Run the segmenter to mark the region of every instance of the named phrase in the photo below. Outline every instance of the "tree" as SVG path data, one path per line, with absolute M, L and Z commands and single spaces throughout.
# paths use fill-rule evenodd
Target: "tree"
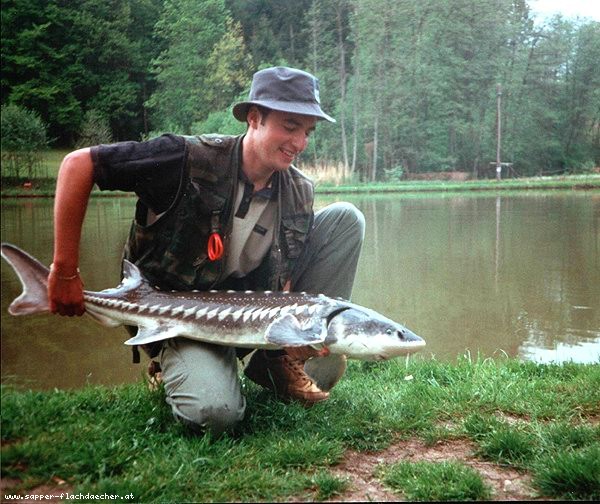
M 48 126 L 48 136 L 70 146 L 79 137 L 86 113 L 93 110 L 105 117 L 115 140 L 135 138 L 154 130 L 188 133 L 198 127 L 236 129 L 228 116 L 231 103 L 248 86 L 253 69 L 284 63 L 311 71 L 320 79 L 322 107 L 336 118 L 339 124 L 320 127 L 302 161 L 343 165 L 347 176 L 356 173 L 371 181 L 387 173 L 458 170 L 481 173 L 496 156 L 496 84 L 502 84 L 502 161 L 513 162 L 516 173 L 531 174 L 586 169 L 600 162 L 600 77 L 596 67 L 600 57 L 600 22 L 570 21 L 557 17 L 540 26 L 532 23 L 527 0 L 248 0 L 2 0 L 2 104 L 15 104 L 36 112 Z
M 223 0 L 205 0 L 201 2 L 194 0 L 165 0 L 163 13 L 156 25 L 155 32 L 165 43 L 166 47 L 154 61 L 154 72 L 158 84 L 156 90 L 147 102 L 152 111 L 153 122 L 160 129 L 174 128 L 189 134 L 192 123 L 206 117 L 210 111 L 210 95 L 206 92 L 208 79 L 210 72 L 209 59 L 215 46 L 222 38 L 226 29 L 227 13 Z
M 72 74 L 76 74 L 81 70 L 72 64 L 76 59 L 72 46 L 64 45 L 64 34 L 73 28 L 73 13 L 60 8 L 55 2 L 46 2 L 39 0 L 30 0 L 26 2 L 2 1 L 2 91 L 3 103 L 10 102 L 37 111 L 50 125 L 50 135 L 60 135 L 61 129 L 65 132 L 63 137 L 69 138 L 74 130 L 71 122 L 78 124 L 80 117 L 80 104 L 75 92 L 72 80 L 65 74 L 64 67 L 66 62 L 71 62 Z
M 239 21 L 243 27 L 244 37 L 247 45 L 251 50 L 255 67 L 261 67 L 271 66 L 284 62 L 292 66 L 300 66 L 304 63 L 308 50 L 308 41 L 303 35 L 306 23 L 306 14 L 311 7 L 313 0 L 297 0 L 293 1 L 277 0 L 227 0 L 227 4 L 235 20 Z
M 101 113 L 93 109 L 86 112 L 78 140 L 75 146 L 78 148 L 111 143 L 113 139 L 108 119 Z
M 328 128 L 325 133 L 318 132 L 315 136 L 316 146 L 313 151 L 316 163 L 319 156 L 328 159 L 341 159 L 345 177 L 351 176 L 348 147 L 347 122 L 347 106 L 346 99 L 348 83 L 350 56 L 352 52 L 349 21 L 352 7 L 348 0 L 327 1 L 323 0 L 314 0 L 307 16 L 307 27 L 303 33 L 303 38 L 310 41 L 309 50 L 306 52 L 304 66 L 319 78 L 323 108 L 336 116 L 338 125 Z
M 564 112 L 561 122 L 563 153 L 564 165 L 566 169 L 583 168 L 587 165 L 597 166 L 600 162 L 600 147 L 598 143 L 594 144 L 594 135 L 598 135 L 600 128 L 600 74 L 598 70 L 598 63 L 600 59 L 600 23 L 587 23 L 578 27 L 573 37 L 570 54 L 564 77 L 564 87 L 561 107 Z
M 253 66 L 251 57 L 246 51 L 240 24 L 229 17 L 226 20 L 226 30 L 222 37 L 214 46 L 207 62 L 209 73 L 206 78 L 206 99 L 211 111 L 220 110 L 230 104 L 231 100 L 250 84 Z
M 582 168 L 593 164 L 598 155 L 594 147 L 594 132 L 598 130 L 600 105 L 597 91 L 600 85 L 596 69 L 600 51 L 599 41 L 600 23 L 576 23 L 555 17 L 539 28 L 531 29 L 529 37 L 524 39 L 523 48 L 511 81 L 506 103 L 506 138 L 504 150 L 521 174 L 555 173 Z
M 75 0 L 71 2 L 30 0 L 13 1 L 2 0 L 2 103 L 16 103 L 37 111 L 48 125 L 50 135 L 62 144 L 71 144 L 77 136 L 85 111 L 92 108 L 102 111 L 110 120 L 111 126 L 117 137 L 128 138 L 136 136 L 143 123 L 142 97 L 151 85 L 147 70 L 155 45 L 150 43 L 152 28 L 158 16 L 161 0 Z

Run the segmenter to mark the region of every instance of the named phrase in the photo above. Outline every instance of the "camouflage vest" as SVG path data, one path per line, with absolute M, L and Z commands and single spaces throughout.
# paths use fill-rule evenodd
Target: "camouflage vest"
M 241 158 L 240 154 L 242 137 L 206 135 L 198 137 L 185 137 L 185 163 L 176 197 L 168 210 L 154 224 L 144 225 L 147 209 L 141 201 L 137 202 L 136 218 L 132 225 L 123 256 L 137 264 L 152 284 L 163 290 L 206 290 L 218 287 L 224 267 L 232 225 L 233 213 L 232 207 L 236 195 Z M 256 272 L 253 289 L 280 290 L 291 275 L 296 261 L 303 247 L 312 222 L 314 193 L 312 183 L 294 167 L 276 175 L 278 200 L 278 228 L 270 252 Z M 210 261 L 207 252 L 208 237 L 215 230 L 221 234 L 225 247 L 225 254 L 221 260 Z

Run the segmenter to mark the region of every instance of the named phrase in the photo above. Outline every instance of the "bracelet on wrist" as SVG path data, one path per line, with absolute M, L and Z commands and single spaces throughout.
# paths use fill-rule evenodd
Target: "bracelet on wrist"
M 77 267 L 76 272 L 74 275 L 68 276 L 62 276 L 57 273 L 54 267 L 54 266 L 53 262 L 50 266 L 51 273 L 52 272 L 54 272 L 57 279 L 64 281 L 68 281 L 73 280 L 79 277 L 80 275 L 80 269 L 78 268 Z

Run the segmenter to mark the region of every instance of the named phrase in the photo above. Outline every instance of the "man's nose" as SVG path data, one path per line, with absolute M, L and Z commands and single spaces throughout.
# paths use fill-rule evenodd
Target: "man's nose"
M 297 152 L 298 153 L 300 153 L 304 151 L 308 144 L 308 136 L 302 132 L 298 132 L 300 133 L 295 134 L 292 141 L 294 148 Z

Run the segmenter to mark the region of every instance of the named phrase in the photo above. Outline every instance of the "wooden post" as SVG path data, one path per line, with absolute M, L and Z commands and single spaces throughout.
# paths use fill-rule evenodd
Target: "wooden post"
M 501 89 L 501 85 L 497 83 L 497 144 L 496 167 L 496 180 L 501 180 L 501 98 L 502 94 Z

